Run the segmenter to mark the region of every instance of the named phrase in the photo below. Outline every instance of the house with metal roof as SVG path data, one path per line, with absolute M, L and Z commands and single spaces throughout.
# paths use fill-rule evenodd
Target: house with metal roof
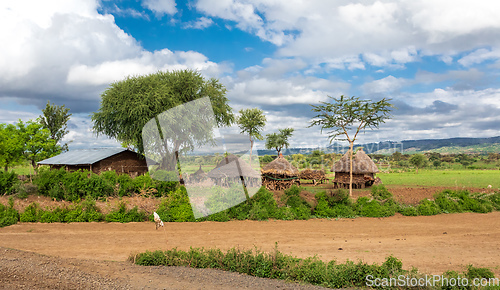
M 118 174 L 126 173 L 133 177 L 144 174 L 148 171 L 146 160 L 142 155 L 125 148 L 97 148 L 95 149 L 91 149 L 71 150 L 50 158 L 38 162 L 39 165 L 48 165 L 54 169 L 65 168 L 69 171 L 75 171 L 81 169 L 86 169 L 98 174 L 104 171 L 108 171 L 115 170 Z

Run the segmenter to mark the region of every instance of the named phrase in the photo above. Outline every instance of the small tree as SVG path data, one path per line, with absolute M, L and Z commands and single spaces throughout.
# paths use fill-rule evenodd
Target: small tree
M 409 162 L 416 167 L 416 174 L 418 174 L 418 169 L 422 167 L 426 164 L 426 160 L 427 161 L 425 156 L 421 154 L 415 154 L 410 158 Z
M 237 123 L 242 133 L 248 133 L 251 145 L 250 152 L 250 161 L 251 163 L 252 152 L 255 139 L 263 140 L 263 135 L 262 137 L 261 132 L 265 126 L 266 122 L 267 121 L 263 111 L 257 108 L 251 109 L 243 109 L 239 111 L 240 115 L 237 119 Z
M 329 97 L 334 102 L 321 102 L 321 105 L 310 105 L 313 107 L 312 111 L 318 113 L 311 122 L 310 127 L 317 125 L 321 127 L 321 132 L 328 129 L 330 143 L 339 136 L 345 136 L 338 140 L 344 140 L 349 142 L 350 169 L 350 179 L 349 188 L 350 196 L 352 196 L 353 164 L 353 147 L 359 132 L 366 129 L 367 127 L 371 129 L 378 128 L 381 123 L 385 123 L 385 120 L 390 118 L 390 111 L 394 106 L 388 100 L 384 98 L 380 101 L 374 102 L 367 100 L 361 100 L 357 97 L 346 97 L 342 96 L 338 99 Z
M 69 114 L 69 108 L 65 108 L 65 105 L 59 106 L 52 104 L 52 106 L 48 100 L 46 107 L 42 110 L 43 114 L 39 116 L 39 122 L 44 128 L 49 130 L 51 139 L 55 140 L 56 143 L 61 145 L 63 151 L 68 151 L 68 144 L 60 144 L 62 139 L 68 132 L 67 127 L 67 123 L 69 119 L 72 114 Z
M 37 122 L 30 120 L 25 125 L 22 121 L 17 124 L 24 144 L 24 152 L 26 159 L 30 161 L 34 169 L 37 165 L 36 163 L 44 159 L 49 158 L 58 154 L 61 152 L 61 147 L 57 145 L 56 141 L 51 138 L 50 131 L 47 129 L 43 128 L 43 125 Z
M 279 157 L 283 147 L 288 148 L 289 144 L 288 140 L 292 135 L 295 129 L 291 128 L 286 128 L 284 129 L 279 129 L 279 133 L 275 133 L 267 134 L 266 137 L 266 143 L 265 145 L 266 149 L 276 149 Z
M 9 167 L 18 163 L 25 159 L 23 157 L 24 145 L 24 141 L 19 131 L 14 124 L 0 124 L 0 164 L 4 165 L 4 169 L 7 173 Z

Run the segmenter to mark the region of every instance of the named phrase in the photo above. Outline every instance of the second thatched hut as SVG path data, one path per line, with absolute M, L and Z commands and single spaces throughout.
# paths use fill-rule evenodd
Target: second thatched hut
M 299 170 L 288 162 L 281 154 L 280 156 L 268 164 L 261 170 L 262 174 L 262 185 L 266 187 L 269 190 L 282 190 L 290 188 L 294 184 L 300 185 Z
M 210 178 L 217 185 L 225 187 L 230 187 L 232 183 L 243 181 L 246 186 L 251 187 L 260 186 L 259 182 L 261 177 L 258 171 L 253 169 L 249 164 L 240 158 L 233 154 L 229 154 L 229 155 L 225 157 L 217 164 L 215 168 L 205 175 Z
M 353 157 L 353 177 L 352 188 L 364 188 L 373 185 L 375 178 L 375 174 L 379 172 L 379 171 L 376 165 L 368 155 L 360 148 Z M 333 165 L 332 171 L 335 172 L 334 188 L 349 188 L 350 176 L 350 166 L 349 151 L 344 154 L 342 158 Z

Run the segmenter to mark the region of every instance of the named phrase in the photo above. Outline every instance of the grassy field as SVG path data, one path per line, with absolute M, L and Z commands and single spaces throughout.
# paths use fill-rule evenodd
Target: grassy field
M 382 179 L 384 185 L 426 186 L 468 187 L 481 188 L 486 188 L 489 184 L 494 188 L 500 188 L 500 170 L 419 170 L 418 175 L 413 172 L 393 173 L 380 173 L 376 175 Z

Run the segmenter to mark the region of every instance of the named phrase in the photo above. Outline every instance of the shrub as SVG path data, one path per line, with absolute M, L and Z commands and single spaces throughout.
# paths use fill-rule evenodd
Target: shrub
M 336 189 L 331 191 L 326 195 L 330 207 L 332 207 L 337 204 L 352 205 L 352 201 L 347 190 L 343 189 Z
M 108 222 L 118 222 L 122 223 L 131 222 L 141 222 L 147 220 L 147 216 L 146 216 L 145 212 L 139 210 L 137 206 L 129 210 L 127 210 L 125 202 L 120 202 L 117 208 L 116 208 L 105 216 L 105 220 Z
M 18 183 L 19 182 L 17 174 L 12 171 L 10 172 L 0 171 L 0 195 L 4 195 L 13 193 L 14 191 L 14 185 Z
M 9 226 L 13 224 L 16 224 L 19 220 L 19 213 L 14 208 L 14 201 L 11 196 L 11 198 L 9 198 L 9 205 L 7 206 L 0 204 L 0 228 L 2 227 Z
M 43 211 L 40 207 L 38 203 L 34 202 L 33 202 L 25 208 L 24 212 L 20 215 L 20 221 L 23 222 L 38 222 L 40 219 L 41 214 L 42 216 Z
M 411 273 L 402 269 L 402 262 L 396 258 L 391 256 L 380 266 L 375 264 L 371 265 L 361 262 L 355 263 L 349 260 L 344 264 L 336 264 L 334 260 L 326 263 L 316 257 L 311 257 L 303 259 L 286 255 L 278 251 L 277 246 L 272 253 L 264 253 L 256 249 L 244 251 L 232 248 L 225 253 L 218 249 L 201 249 L 191 248 L 188 252 L 175 249 L 164 251 L 146 252 L 130 257 L 136 264 L 151 266 L 165 265 L 170 266 L 187 266 L 195 268 L 213 268 L 267 278 L 281 279 L 289 281 L 304 282 L 334 288 L 357 287 L 366 287 L 366 278 L 369 274 L 374 278 L 388 278 L 406 274 L 415 275 L 416 271 Z
M 384 185 L 373 185 L 371 188 L 371 194 L 375 200 L 383 200 L 392 199 L 393 195 L 387 189 Z
M 433 201 L 426 199 L 425 199 L 421 201 L 417 207 L 417 211 L 419 215 L 425 215 L 427 216 L 439 214 L 441 212 L 439 206 Z
M 158 213 L 163 221 L 170 222 L 174 222 L 195 221 L 191 206 L 189 202 L 189 198 L 184 186 L 178 188 L 168 196 L 160 203 L 159 207 L 156 212 Z M 151 222 L 153 219 L 152 214 L 150 218 Z
M 416 208 L 412 206 L 409 206 L 401 208 L 399 212 L 403 215 L 406 216 L 418 216 L 418 212 Z
M 64 218 L 64 222 L 86 222 L 103 221 L 103 214 L 101 213 L 94 200 L 88 199 L 77 203 L 71 206 L 69 210 L 66 214 Z

